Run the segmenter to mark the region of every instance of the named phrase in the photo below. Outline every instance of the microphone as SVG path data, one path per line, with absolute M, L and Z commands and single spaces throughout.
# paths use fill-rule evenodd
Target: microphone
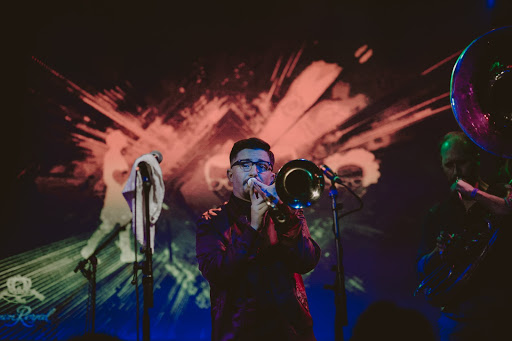
M 340 178 L 339 177 L 331 168 L 326 165 L 322 165 L 320 168 L 323 172 L 326 177 L 330 180 L 334 182 L 342 183 Z
M 145 161 L 138 162 L 137 169 L 140 171 L 143 178 L 150 178 L 149 166 L 148 165 Z M 150 153 L 144 155 L 150 155 L 154 156 L 158 163 L 161 163 L 163 159 L 163 156 L 161 152 L 157 150 L 155 150 Z
M 161 163 L 163 159 L 163 156 L 161 152 L 157 150 L 155 150 L 150 153 L 150 154 L 154 156 L 157 159 L 158 163 Z

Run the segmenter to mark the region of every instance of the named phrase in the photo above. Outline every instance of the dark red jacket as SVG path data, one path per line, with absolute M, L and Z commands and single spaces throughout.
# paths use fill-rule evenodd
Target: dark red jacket
M 219 208 L 208 211 L 199 219 L 196 237 L 196 253 L 200 270 L 210 285 L 210 290 L 212 325 L 212 341 L 238 340 L 242 341 L 255 340 L 302 340 L 306 341 L 315 340 L 312 329 L 312 320 L 301 275 L 313 270 L 319 260 L 321 251 L 317 244 L 311 237 L 302 210 L 294 210 L 286 206 L 289 221 L 283 226 L 275 226 L 268 214 L 264 217 L 262 231 L 255 231 L 250 225 L 250 204 L 232 195 L 229 201 Z M 279 242 L 271 246 L 266 230 L 273 225 L 278 231 Z

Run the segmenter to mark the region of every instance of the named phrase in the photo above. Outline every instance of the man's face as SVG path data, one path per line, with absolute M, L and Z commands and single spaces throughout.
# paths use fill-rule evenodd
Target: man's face
M 256 165 L 252 165 L 249 171 L 244 171 L 240 165 L 236 165 L 227 170 L 227 176 L 233 187 L 233 194 L 237 197 L 250 202 L 250 188 L 247 182 L 250 178 L 256 178 L 263 183 L 267 185 L 270 185 L 274 179 L 274 174 L 271 170 L 262 172 L 258 172 Z M 253 162 L 263 161 L 270 162 L 269 154 L 265 151 L 260 149 L 244 149 L 239 152 L 234 160 L 232 160 L 232 164 L 240 160 L 249 160 Z
M 450 139 L 443 143 L 441 147 L 441 156 L 442 168 L 449 181 L 453 183 L 455 181 L 459 178 L 473 185 L 478 181 L 479 174 L 478 165 L 478 159 L 465 144 L 466 142 L 459 139 Z

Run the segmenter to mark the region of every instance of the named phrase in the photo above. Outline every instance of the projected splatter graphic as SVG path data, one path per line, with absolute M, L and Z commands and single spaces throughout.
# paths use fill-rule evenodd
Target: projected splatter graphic
M 90 90 L 90 86 L 68 78 L 48 61 L 32 56 L 33 72 L 51 86 L 51 90 L 31 89 L 35 98 L 50 103 L 66 133 L 76 157 L 57 161 L 49 170 L 38 172 L 35 181 L 40 192 L 56 193 L 63 188 L 85 188 L 92 197 L 99 199 L 101 205 L 90 213 L 96 215 L 98 224 L 88 227 L 87 232 L 0 261 L 0 315 L 10 328 L 2 328 L 0 338 L 61 339 L 82 333 L 90 313 L 87 280 L 74 270 L 78 262 L 89 255 L 113 230 L 116 224 L 129 225 L 131 215 L 121 193 L 131 166 L 140 155 L 159 149 L 165 157 L 161 165 L 167 191 L 162 215 L 158 224 L 154 260 L 155 295 L 158 302 L 151 316 L 155 339 L 173 339 L 179 334 L 180 320 L 188 306 L 204 312 L 209 308 L 209 288 L 197 269 L 195 258 L 195 218 L 203 211 L 226 200 L 231 189 L 225 175 L 229 151 L 234 141 L 251 136 L 257 136 L 269 142 L 277 157 L 276 168 L 296 157 L 331 166 L 357 194 L 363 197 L 381 178 L 380 161 L 373 152 L 389 147 L 398 140 L 397 132 L 448 109 L 446 92 L 427 98 L 414 94 L 404 99 L 398 99 L 382 110 L 371 111 L 372 98 L 362 90 L 355 91 L 350 81 L 344 77 L 345 65 L 308 57 L 308 47 L 303 45 L 294 52 L 276 58 L 271 72 L 262 73 L 256 66 L 240 61 L 231 71 L 207 80 L 206 70 L 202 65 L 183 83 L 169 88 L 173 91 L 150 104 L 134 101 L 132 85 L 127 83 L 98 91 Z M 97 324 L 100 330 L 127 340 L 136 340 L 135 317 L 136 305 L 131 264 L 134 260 L 133 237 L 128 229 L 119 234 L 98 256 Z M 324 267 L 329 267 L 335 259 L 330 216 L 319 207 L 314 207 L 307 213 L 311 234 L 323 250 Z M 354 49 L 351 62 L 363 69 L 380 52 L 365 44 Z M 364 273 L 346 273 L 346 290 L 352 293 L 366 293 Z M 382 234 L 378 227 L 355 223 L 343 227 L 366 238 L 374 238 Z M 199 326 L 193 337 L 209 338 L 209 326 Z M 416 77 L 421 77 L 433 71 L 439 65 Z M 25 168 L 19 176 L 31 170 Z

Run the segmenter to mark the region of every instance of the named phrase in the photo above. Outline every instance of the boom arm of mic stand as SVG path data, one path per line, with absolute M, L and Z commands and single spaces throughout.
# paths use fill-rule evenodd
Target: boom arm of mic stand
M 118 222 L 115 226 L 114 230 L 106 240 L 100 244 L 88 258 L 80 261 L 75 268 L 73 272 L 77 273 L 79 269 L 84 275 L 87 279 L 87 275 L 83 272 L 85 272 L 85 266 L 88 262 L 93 260 L 93 256 L 94 257 L 109 244 L 113 241 L 113 239 L 117 237 L 120 232 L 126 228 L 126 224 L 122 225 L 121 226 Z

